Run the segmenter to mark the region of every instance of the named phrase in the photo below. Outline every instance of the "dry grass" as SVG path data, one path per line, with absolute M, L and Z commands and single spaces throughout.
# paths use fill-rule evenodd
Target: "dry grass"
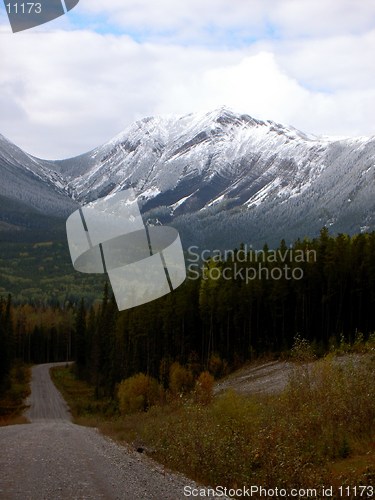
M 96 399 L 94 387 L 76 377 L 74 370 L 74 366 L 69 367 L 55 367 L 50 370 L 52 380 L 63 396 L 70 408 L 75 424 L 97 427 L 101 422 L 109 420 L 115 415 L 117 416 L 118 412 L 116 404 L 113 400 L 107 399 Z
M 162 406 L 154 406 L 148 411 L 111 419 L 104 417 L 102 411 L 95 423 L 103 432 L 123 442 L 140 444 L 161 462 L 170 468 L 183 472 L 193 478 L 207 484 L 220 484 L 230 487 L 238 485 L 264 484 L 270 487 L 316 487 L 329 484 L 370 484 L 375 478 L 375 357 L 371 353 L 343 363 L 334 362 L 331 357 L 315 362 L 313 368 L 307 369 L 302 365 L 296 367 L 291 376 L 287 388 L 279 395 L 243 396 L 229 390 L 206 405 L 197 404 L 192 397 L 177 398 Z M 82 415 L 82 390 L 78 384 L 73 393 L 73 399 L 80 393 Z
M 2 416 L 0 419 L 0 427 L 15 425 L 20 425 L 27 424 L 30 422 L 29 421 L 25 416 L 21 415 L 10 415 L 8 416 Z
M 374 468 L 371 463 L 369 452 L 375 436 L 375 364 L 373 358 L 364 358 L 359 362 L 339 365 L 328 358 L 316 363 L 312 371 L 298 366 L 292 375 L 287 389 L 278 396 L 261 396 L 245 397 L 229 391 L 207 406 L 200 406 L 188 400 L 162 407 L 155 407 L 145 414 L 130 415 L 114 425 L 105 425 L 105 432 L 115 435 L 119 434 L 122 440 L 141 442 L 148 448 L 155 450 L 155 456 L 167 466 L 181 471 L 202 482 L 232 486 L 239 484 L 265 484 L 282 487 L 315 487 L 337 480 L 343 481 L 343 475 L 339 473 L 339 466 L 344 467 L 347 475 L 345 479 L 355 485 L 357 480 L 368 481 Z M 357 467 L 346 465 L 350 459 Z

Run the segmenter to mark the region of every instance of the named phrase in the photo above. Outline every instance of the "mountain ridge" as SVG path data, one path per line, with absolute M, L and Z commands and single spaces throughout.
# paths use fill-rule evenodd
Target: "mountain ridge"
M 275 122 L 258 120 L 246 114 L 239 114 L 223 107 L 208 113 L 194 113 L 182 116 L 148 117 L 134 123 L 107 143 L 77 157 L 56 161 L 40 160 L 26 154 L 26 168 L 65 199 L 69 199 L 64 214 L 76 206 L 120 190 L 132 187 L 138 195 L 138 200 L 146 219 L 150 222 L 170 223 L 178 227 L 186 241 L 208 246 L 233 246 L 244 240 L 260 244 L 266 240 L 275 243 L 286 234 L 289 239 L 315 234 L 324 225 L 331 226 L 334 232 L 355 232 L 374 229 L 375 195 L 375 137 L 337 138 L 314 136 Z M 20 149 L 15 156 L 20 160 Z M 2 158 L 0 141 L 0 167 Z

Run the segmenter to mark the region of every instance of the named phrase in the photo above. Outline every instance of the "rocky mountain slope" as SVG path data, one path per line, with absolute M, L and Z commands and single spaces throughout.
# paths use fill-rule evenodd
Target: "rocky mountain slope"
M 45 230 L 55 226 L 56 220 L 71 213 L 78 204 L 68 197 L 64 186 L 65 182 L 54 169 L 52 165 L 27 154 L 4 137 L 0 135 L 0 200 L 1 204 L 0 217 L 0 231 L 14 231 L 18 232 L 23 229 L 28 229 L 32 231 Z
M 346 231 L 350 233 L 374 229 L 375 222 L 375 137 L 344 138 L 340 139 L 310 136 L 290 127 L 270 121 L 261 121 L 244 114 L 237 114 L 224 107 L 206 114 L 192 114 L 181 117 L 160 117 L 146 118 L 135 123 L 108 143 L 76 158 L 53 162 L 38 160 L 12 146 L 9 172 L 21 176 L 19 165 L 23 165 L 22 176 L 37 178 L 39 187 L 46 186 L 40 197 L 48 205 L 51 196 L 56 196 L 55 210 L 68 211 L 74 206 L 72 201 L 65 203 L 68 197 L 76 202 L 83 203 L 132 186 L 139 195 L 139 201 L 147 220 L 171 223 L 180 229 L 185 243 L 219 247 L 235 246 L 241 241 L 260 246 L 265 240 L 274 245 L 281 237 L 292 238 L 315 234 L 323 225 L 331 226 L 334 232 Z M 22 183 L 20 191 L 28 193 L 27 186 Z M 0 168 L 4 169 L 1 155 Z M 33 194 L 32 203 L 37 205 Z

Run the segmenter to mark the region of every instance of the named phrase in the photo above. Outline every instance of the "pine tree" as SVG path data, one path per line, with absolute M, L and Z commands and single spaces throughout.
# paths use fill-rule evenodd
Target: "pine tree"
M 5 387 L 6 380 L 10 370 L 12 358 L 13 336 L 12 322 L 11 305 L 11 295 L 10 294 L 5 302 L 1 297 L 0 299 L 0 389 Z
M 87 363 L 86 354 L 87 356 L 86 345 L 86 311 L 84 301 L 82 297 L 76 316 L 74 333 L 75 339 L 75 354 L 77 374 L 80 377 L 82 377 L 86 370 Z

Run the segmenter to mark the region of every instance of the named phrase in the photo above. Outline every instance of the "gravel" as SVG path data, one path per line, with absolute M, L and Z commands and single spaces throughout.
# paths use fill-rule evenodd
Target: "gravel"
M 55 365 L 47 364 L 34 367 L 32 375 L 32 392 L 28 402 L 30 406 L 26 414 L 31 423 L 0 428 L 0 500 L 92 500 L 96 499 L 143 500 L 176 500 L 187 498 L 184 494 L 184 486 L 198 487 L 195 483 L 181 475 L 172 473 L 147 457 L 116 443 L 110 439 L 103 436 L 95 429 L 79 426 L 72 423 L 68 407 L 51 381 L 49 374 L 50 367 Z
M 293 363 L 284 361 L 271 361 L 271 362 L 251 364 L 244 367 L 238 370 L 223 380 L 218 382 L 215 386 L 214 391 L 217 394 L 229 389 L 233 389 L 239 393 L 248 395 L 253 394 L 266 393 L 270 394 L 280 392 L 286 387 L 290 376 L 295 366 Z

